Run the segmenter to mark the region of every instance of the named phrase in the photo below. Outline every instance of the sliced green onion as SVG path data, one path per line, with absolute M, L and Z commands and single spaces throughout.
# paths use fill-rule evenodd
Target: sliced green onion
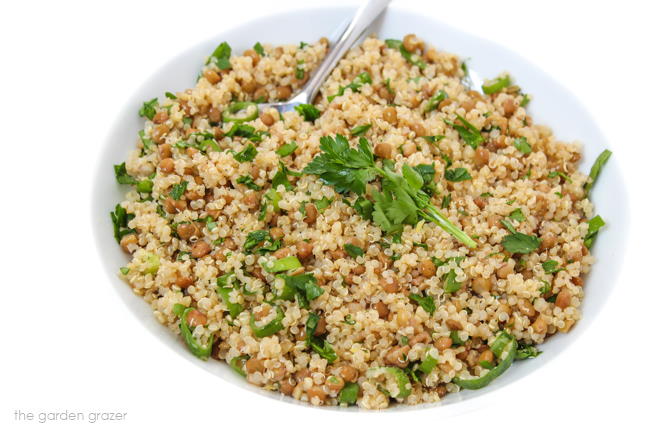
M 269 272 L 274 273 L 283 272 L 293 270 L 302 267 L 302 265 L 298 258 L 294 256 L 289 256 L 277 260 L 270 266 L 265 265 L 265 269 Z
M 498 92 L 511 85 L 511 80 L 508 74 L 491 80 L 487 80 L 483 83 L 482 88 L 483 92 L 487 95 L 493 94 Z
M 359 393 L 360 388 L 358 384 L 354 383 L 346 383 L 339 393 L 338 400 L 340 404 L 352 405 L 356 404 Z
M 591 168 L 589 175 L 590 180 L 585 184 L 584 188 L 585 194 L 589 194 L 600 174 L 601 170 L 612 154 L 612 152 L 608 150 L 604 150 L 597 158 Z
M 258 338 L 262 338 L 267 337 L 276 333 L 284 329 L 282 322 L 284 318 L 284 312 L 280 307 L 276 307 L 276 317 L 267 324 L 259 328 L 255 323 L 255 317 L 251 313 L 249 324 L 254 334 Z
M 243 356 L 238 356 L 231 359 L 229 363 L 230 366 L 235 372 L 244 377 L 246 377 L 246 373 L 243 369 L 243 366 L 244 362 L 251 358 L 247 355 L 241 355 Z
M 462 388 L 476 390 L 485 387 L 495 379 L 504 373 L 512 364 L 517 353 L 517 343 L 515 339 L 511 337 L 507 344 L 503 347 L 502 351 L 505 352 L 505 357 L 499 362 L 497 366 L 488 371 L 487 373 L 480 377 L 471 379 L 462 379 L 458 377 L 454 378 L 453 382 Z
M 239 122 L 252 121 L 258 117 L 258 108 L 257 104 L 250 102 L 241 101 L 239 102 L 235 102 L 231 104 L 224 110 L 222 114 L 222 118 L 224 122 Z

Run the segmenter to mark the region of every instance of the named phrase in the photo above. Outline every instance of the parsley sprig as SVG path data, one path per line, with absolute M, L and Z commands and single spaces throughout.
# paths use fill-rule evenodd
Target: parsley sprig
M 392 234 L 401 232 L 404 224 L 414 225 L 420 220 L 432 222 L 470 248 L 476 247 L 476 242 L 448 219 L 435 207 L 430 202 L 430 196 L 423 190 L 424 182 L 422 175 L 415 169 L 407 165 L 403 165 L 401 175 L 385 165 L 381 167 L 376 165 L 369 143 L 365 138 L 361 138 L 357 149 L 351 148 L 346 138 L 337 134 L 336 137 L 321 137 L 321 152 L 305 168 L 304 173 L 316 175 L 326 184 L 331 186 L 339 193 L 353 192 L 360 196 L 365 193 L 366 185 L 377 178 L 381 178 L 382 188 L 372 190 L 373 221 L 386 232 Z

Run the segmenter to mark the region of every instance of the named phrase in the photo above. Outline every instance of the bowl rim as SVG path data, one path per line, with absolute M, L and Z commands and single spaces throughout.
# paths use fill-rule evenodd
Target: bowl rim
M 138 321 L 153 335 L 173 352 L 198 366 L 224 382 L 235 384 L 234 380 L 227 379 L 190 354 L 181 343 L 180 339 L 156 321 L 155 325 L 161 329 L 149 326 L 136 310 L 135 306 L 127 301 L 127 297 L 136 299 L 140 302 L 146 302 L 130 290 L 120 294 L 120 290 L 127 286 L 108 266 L 107 254 L 102 247 L 103 243 L 102 233 L 111 229 L 101 202 L 101 187 L 108 179 L 113 180 L 106 168 L 106 162 L 110 160 L 113 137 L 121 127 L 120 119 L 125 116 L 128 109 L 136 101 L 141 102 L 139 95 L 160 72 L 173 66 L 189 52 L 211 43 L 225 39 L 226 34 L 248 26 L 261 25 L 277 19 L 292 16 L 310 15 L 325 11 L 349 16 L 355 10 L 354 6 L 339 5 L 331 6 L 308 5 L 300 8 L 282 9 L 273 13 L 243 21 L 216 33 L 212 36 L 192 44 L 160 63 L 145 79 L 135 86 L 111 122 L 96 158 L 90 204 L 90 214 L 94 242 L 104 270 L 114 293 Z M 356 406 L 344 408 L 337 406 L 316 406 L 257 387 L 237 377 L 237 386 L 271 399 L 314 410 L 330 410 L 373 413 L 418 410 L 435 408 L 438 415 L 463 413 L 479 406 L 488 396 L 492 397 L 539 370 L 541 365 L 524 375 L 504 383 L 480 395 L 463 396 L 453 401 L 447 401 L 449 396 L 437 403 L 422 403 L 412 406 L 404 404 L 391 404 L 390 408 L 379 410 L 364 410 Z M 537 71 L 546 81 L 562 91 L 566 98 L 593 123 L 595 134 L 601 137 L 605 143 L 611 143 L 595 121 L 591 113 L 571 91 L 540 67 L 506 46 L 435 19 L 426 13 L 420 16 L 404 5 L 391 4 L 387 10 L 377 21 L 374 27 L 383 22 L 386 14 L 412 16 L 425 19 L 435 24 L 435 28 L 443 28 L 447 31 L 489 45 L 518 61 L 520 66 Z M 623 188 L 617 191 L 617 200 L 620 212 L 617 216 L 618 235 L 621 239 L 618 244 L 625 247 L 629 244 L 630 203 L 628 191 Z M 612 295 L 613 287 L 600 296 L 600 302 L 589 318 L 582 317 L 570 333 L 573 339 L 577 339 L 586 331 L 593 320 L 602 313 L 608 298 Z M 618 261 L 612 282 L 614 286 L 619 283 L 627 247 L 617 254 Z M 621 179 L 621 186 L 625 180 L 616 158 L 610 158 L 607 167 Z M 574 344 L 569 343 L 543 361 L 545 365 L 568 351 Z M 170 338 L 160 338 L 159 330 L 169 334 Z M 452 395 L 468 394 L 466 390 Z M 339 29 L 332 29 L 333 34 Z

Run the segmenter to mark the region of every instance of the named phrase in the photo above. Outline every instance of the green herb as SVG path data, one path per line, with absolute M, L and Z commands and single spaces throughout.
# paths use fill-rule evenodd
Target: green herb
M 284 157 L 289 155 L 293 153 L 298 147 L 298 146 L 295 141 L 293 141 L 289 143 L 286 143 L 277 149 L 276 152 L 280 157 Z
M 152 192 L 153 190 L 153 181 L 150 179 L 143 179 L 145 180 L 138 181 L 136 184 L 136 191 L 140 193 L 144 193 L 148 194 Z
M 516 208 L 518 209 L 513 210 L 509 215 L 510 218 L 516 221 L 521 222 L 525 221 L 526 218 L 525 217 L 521 209 L 522 208 Z
M 423 136 L 422 138 L 426 140 L 428 142 L 434 144 L 446 137 L 443 135 L 436 135 L 434 136 Z
M 487 80 L 483 83 L 482 88 L 484 94 L 488 95 L 496 93 L 511 85 L 511 80 L 508 74 L 491 80 Z
M 329 199 L 326 197 L 322 197 L 321 199 L 315 200 L 313 202 L 317 209 L 319 213 L 321 213 L 332 203 L 333 199 Z
M 246 377 L 246 373 L 243 368 L 244 368 L 244 362 L 251 358 L 250 357 L 249 355 L 241 355 L 243 356 L 239 356 L 233 357 L 229 363 L 229 365 L 235 372 L 243 377 Z
M 230 293 L 235 290 L 239 287 L 239 282 L 234 279 L 234 273 L 228 273 L 218 278 L 217 281 L 218 286 L 217 288 L 217 292 L 223 301 L 232 319 L 236 318 L 245 308 L 240 304 L 231 302 L 230 297 Z M 230 284 L 230 280 L 234 280 L 234 282 Z M 235 284 L 235 286 L 231 285 Z
M 191 327 L 189 325 L 187 319 L 188 314 L 195 309 L 186 307 L 181 304 L 175 304 L 173 307 L 173 311 L 180 319 L 179 324 L 180 332 L 184 339 L 187 346 L 192 354 L 205 361 L 210 355 L 212 351 L 213 339 L 213 335 L 210 335 L 208 342 L 204 345 L 200 344 L 193 336 Z
M 512 224 L 508 220 L 504 219 L 503 219 L 500 221 L 505 228 L 513 234 L 517 233 L 516 232 L 516 230 Z
M 513 142 L 514 147 L 518 150 L 523 154 L 526 155 L 531 153 L 532 149 L 526 138 L 527 137 L 517 137 Z
M 462 379 L 459 377 L 454 378 L 453 382 L 462 388 L 475 390 L 486 386 L 499 376 L 503 374 L 512 364 L 515 358 L 517 350 L 517 343 L 514 337 L 509 336 L 509 340 L 502 351 L 506 353 L 505 357 L 501 360 L 495 368 L 491 369 L 481 377 L 469 379 Z
M 119 165 L 114 165 L 114 171 L 116 179 L 119 184 L 127 184 L 132 185 L 137 183 L 137 180 L 132 176 L 128 174 L 125 167 L 125 162 Z
M 304 74 L 305 72 L 303 68 L 301 67 L 296 67 L 295 71 L 295 75 L 296 79 L 300 80 L 304 78 Z
M 233 158 L 240 163 L 252 161 L 258 153 L 256 149 L 253 145 L 249 144 L 246 148 L 241 151 L 237 153 L 233 154 Z
M 265 56 L 265 52 L 263 46 L 259 43 L 261 42 L 256 42 L 253 48 L 255 51 L 259 56 Z
M 183 261 L 187 260 L 191 258 L 191 253 L 188 251 L 180 251 L 177 253 L 176 260 L 177 261 Z
M 243 251 L 248 254 L 252 253 L 263 254 L 269 252 L 277 251 L 281 245 L 281 240 L 273 240 L 269 232 L 265 230 L 256 230 L 256 231 L 249 232 L 243 245 Z
M 438 360 L 432 357 L 431 355 L 427 354 L 424 360 L 419 366 L 418 369 L 419 370 L 426 375 L 427 374 L 431 373 L 433 370 L 438 364 Z
M 449 208 L 449 206 L 451 202 L 451 194 L 449 194 L 444 196 L 441 204 L 441 208 Z
M 110 216 L 113 224 L 114 234 L 115 239 L 119 243 L 123 237 L 129 234 L 136 233 L 136 230 L 128 228 L 128 224 L 136 215 L 127 213 L 125 209 L 119 204 L 117 204 L 114 211 L 110 212 Z
M 392 79 L 388 78 L 384 80 L 384 83 L 385 87 L 390 94 L 394 95 L 395 93 L 394 89 L 392 89 L 391 84 L 391 80 Z
M 432 315 L 436 308 L 434 297 L 429 296 L 423 296 L 416 294 L 409 294 L 409 298 L 414 301 L 419 305 L 427 312 Z
M 600 229 L 605 226 L 605 222 L 601 216 L 597 215 L 588 221 L 588 230 L 584 240 L 584 245 L 588 248 L 590 248 L 597 237 Z
M 129 273 L 130 269 L 127 267 L 122 267 L 121 266 L 120 271 L 122 275 L 127 275 Z
M 359 125 L 355 127 L 350 130 L 350 134 L 353 136 L 364 136 L 366 132 L 370 129 L 372 125 L 370 124 L 365 124 L 363 125 Z
M 387 233 L 392 234 L 400 232 L 404 223 L 414 225 L 420 218 L 435 223 L 459 240 L 472 248 L 476 246 L 475 242 L 447 219 L 439 210 L 430 204 L 430 197 L 421 189 L 424 185 L 422 176 L 410 166 L 403 165 L 401 176 L 385 166 L 381 168 L 376 165 L 368 141 L 364 138 L 360 138 L 358 149 L 351 149 L 345 136 L 337 135 L 336 139 L 329 137 L 321 137 L 321 153 L 310 162 L 305 169 L 304 173 L 318 175 L 323 182 L 334 187 L 338 193 L 354 192 L 361 196 L 364 192 L 367 184 L 378 176 L 382 177 L 382 191 L 372 190 L 372 197 L 374 202 L 373 221 Z
M 465 168 L 459 167 L 460 168 L 449 169 L 445 170 L 444 176 L 446 180 L 453 182 L 458 182 L 473 179 L 469 173 Z
M 283 290 L 278 296 L 279 299 L 288 300 L 296 298 L 303 309 L 309 307 L 308 302 L 314 300 L 324 293 L 324 290 L 318 285 L 313 273 L 306 273 L 293 276 L 283 275 L 277 276 L 285 281 L 285 286 Z
M 346 383 L 339 393 L 338 398 L 339 404 L 352 405 L 356 404 L 360 389 L 359 385 L 355 383 Z
M 354 203 L 352 207 L 361 215 L 363 219 L 367 220 L 371 220 L 373 211 L 373 205 L 372 201 L 360 196 Z
M 230 69 L 231 65 L 229 59 L 231 55 L 231 48 L 227 42 L 220 43 L 207 60 L 205 64 L 214 63 L 219 69 L 224 70 Z
M 151 100 L 143 103 L 143 105 L 138 112 L 139 116 L 149 118 L 147 119 L 152 120 L 156 113 L 156 109 L 155 107 L 158 103 L 158 101 L 156 97 Z
M 310 313 L 306 322 L 305 328 L 306 332 L 306 343 L 317 353 L 330 364 L 334 362 L 337 358 L 337 355 L 330 343 L 325 339 L 321 337 L 315 337 L 314 335 L 320 316 L 314 313 Z
M 176 184 L 173 185 L 171 190 L 169 194 L 171 198 L 178 201 L 185 192 L 187 188 L 188 182 L 186 181 L 181 181 L 180 183 Z
M 527 235 L 519 232 L 515 232 L 504 237 L 501 243 L 505 250 L 513 254 L 517 253 L 526 254 L 538 249 L 542 241 L 538 237 L 531 235 Z
M 170 99 L 172 100 L 176 100 L 177 99 L 176 95 L 170 92 L 165 92 L 165 96 Z
M 539 290 L 541 295 L 543 295 L 550 292 L 551 288 L 551 287 L 550 283 L 544 280 L 540 280 L 541 284 L 542 282 L 542 286 Z
M 439 104 L 444 100 L 448 98 L 447 93 L 443 90 L 438 90 L 435 95 L 432 96 L 425 104 L 423 108 L 425 113 L 430 112 L 438 108 Z
M 365 253 L 363 249 L 355 245 L 351 244 L 344 244 L 344 248 L 348 255 L 353 258 L 359 257 L 364 255 L 364 253 Z
M 346 86 L 340 86 L 336 94 L 330 95 L 327 97 L 328 103 L 338 96 L 342 96 L 347 88 L 351 89 L 353 92 L 358 93 L 364 84 L 372 84 L 372 80 L 369 74 L 364 71 L 358 75 Z
M 534 346 L 521 343 L 519 343 L 516 353 L 516 359 L 521 360 L 525 359 L 534 358 L 538 356 L 543 352 L 538 349 Z
M 320 117 L 321 113 L 314 105 L 308 104 L 301 104 L 297 106 L 296 105 L 295 109 L 304 119 L 305 121 L 309 121 L 313 122 Z
M 564 268 L 558 268 L 559 263 L 557 261 L 553 260 L 548 260 L 542 263 L 542 267 L 546 274 L 554 274 L 562 270 L 564 270 Z
M 466 340 L 461 339 L 457 330 L 454 330 L 450 332 L 450 337 L 454 346 L 459 346 L 464 344 Z
M 253 178 L 249 175 L 242 175 L 237 178 L 236 181 L 238 184 L 242 184 L 249 188 L 250 189 L 257 191 L 258 191 L 262 188 L 259 185 L 255 184 Z
M 269 266 L 265 265 L 266 271 L 270 273 L 276 273 L 290 271 L 302 267 L 302 265 L 298 258 L 294 256 L 290 256 L 282 258 L 276 260 Z
M 352 319 L 352 315 L 351 314 L 347 314 L 344 318 L 343 322 L 349 325 L 355 325 L 356 323 L 356 321 Z
M 409 52 L 403 45 L 402 41 L 394 39 L 387 39 L 385 42 L 388 47 L 390 48 L 399 50 L 403 58 L 409 63 L 416 66 L 421 70 L 425 69 L 426 65 L 419 56 Z
M 415 247 L 419 247 L 423 248 L 423 249 L 428 251 L 428 245 L 425 243 L 420 243 L 414 242 L 413 245 Z
M 301 41 L 299 45 L 299 49 L 303 49 L 309 46 L 310 44 L 307 43 L 303 41 Z
M 445 121 L 448 125 L 453 127 L 459 134 L 465 143 L 474 149 L 478 149 L 476 148 L 485 141 L 479 130 L 464 118 L 456 113 L 456 119 L 462 123 L 458 124 L 445 119 Z
M 608 150 L 604 150 L 597 158 L 591 168 L 589 175 L 589 180 L 584 186 L 585 194 L 589 194 L 594 185 L 598 178 L 603 167 L 608 160 L 612 154 L 612 152 Z
M 259 114 L 259 110 L 257 104 L 253 102 L 241 101 L 230 103 L 230 105 L 222 112 L 222 120 L 225 122 L 243 122 L 255 120 Z M 227 133 L 226 136 L 232 136 Z
M 433 164 L 420 164 L 414 167 L 414 169 L 422 178 L 423 182 L 422 190 L 427 194 L 431 196 L 436 193 L 436 188 L 434 178 L 435 173 L 435 169 Z
M 560 177 L 569 183 L 572 183 L 572 179 L 565 173 L 560 171 L 553 171 L 548 173 L 548 178 Z
M 284 312 L 280 307 L 276 307 L 276 317 L 270 321 L 267 325 L 265 325 L 260 328 L 255 323 L 255 318 L 252 313 L 250 317 L 249 325 L 252 330 L 254 335 L 258 338 L 262 338 L 267 337 L 276 333 L 284 329 L 282 322 L 284 318 Z
M 445 293 L 454 293 L 461 288 L 462 283 L 456 281 L 456 273 L 454 268 L 447 273 L 443 277 L 443 289 Z
M 144 130 L 140 130 L 138 133 L 140 139 L 143 145 L 143 152 L 148 153 L 154 143 L 151 139 L 145 137 L 145 133 Z

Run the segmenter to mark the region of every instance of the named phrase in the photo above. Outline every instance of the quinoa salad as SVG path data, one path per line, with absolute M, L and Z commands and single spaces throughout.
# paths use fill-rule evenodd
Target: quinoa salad
M 122 279 L 150 305 L 157 320 L 175 334 L 193 355 L 207 362 L 224 362 L 251 384 L 315 405 L 357 406 L 366 409 L 437 402 L 450 393 L 486 387 L 516 363 L 542 354 L 538 345 L 554 334 L 569 332 L 579 319 L 585 277 L 595 260 L 589 250 L 605 222 L 596 213 L 588 195 L 611 152 L 603 151 L 588 175 L 578 171 L 581 144 L 558 141 L 547 126 L 536 125 L 527 110 L 531 98 L 505 73 L 483 83 L 471 83 L 463 59 L 430 46 L 413 34 L 400 40 L 369 37 L 347 53 L 326 80 L 313 104 L 302 104 L 287 112 L 259 109 L 258 103 L 288 100 L 302 88 L 328 51 L 328 39 L 278 47 L 259 43 L 238 57 L 224 41 L 209 55 L 193 88 L 163 94 L 142 104 L 143 127 L 125 161 L 113 167 L 126 195 L 111 214 L 115 237 L 129 261 L 118 271 Z

